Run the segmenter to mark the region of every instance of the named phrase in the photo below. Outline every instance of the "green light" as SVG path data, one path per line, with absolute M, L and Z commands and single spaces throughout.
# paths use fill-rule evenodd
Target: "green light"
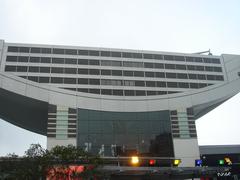
M 219 160 L 219 165 L 224 165 L 224 160 Z

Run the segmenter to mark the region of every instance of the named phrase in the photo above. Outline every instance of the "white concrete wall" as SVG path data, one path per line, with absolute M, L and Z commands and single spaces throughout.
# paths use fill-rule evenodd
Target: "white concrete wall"
M 174 151 L 175 158 L 177 158 L 181 159 L 181 165 L 180 163 L 179 167 L 191 167 L 195 166 L 195 160 L 200 158 L 199 147 L 198 148 L 198 143 L 197 139 L 173 139 Z
M 49 150 L 58 145 L 60 146 L 64 146 L 71 145 L 76 146 L 76 138 L 69 138 L 65 140 L 59 140 L 55 138 L 49 138 L 48 136 L 47 141 L 47 149 Z

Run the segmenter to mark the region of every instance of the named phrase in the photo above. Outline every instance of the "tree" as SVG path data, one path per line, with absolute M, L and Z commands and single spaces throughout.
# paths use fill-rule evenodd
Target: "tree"
M 8 156 L 1 158 L 0 165 L 0 178 L 7 179 L 17 179 L 15 180 L 22 179 L 28 180 L 35 179 L 44 179 L 51 176 L 51 179 L 77 179 L 95 179 L 103 176 L 97 169 L 98 166 L 102 164 L 102 160 L 97 156 L 92 155 L 82 150 L 81 148 L 70 145 L 65 147 L 66 146 L 57 146 L 53 148 L 49 151 L 42 148 L 40 144 L 31 144 L 30 148 L 26 151 L 24 157 L 19 157 L 14 154 L 8 154 Z
M 59 177 L 67 177 L 67 176 L 72 179 L 77 178 L 92 179 L 96 179 L 96 177 L 101 176 L 103 175 L 98 171 L 97 172 L 97 167 L 102 164 L 102 160 L 97 156 L 94 156 L 89 153 L 84 151 L 80 148 L 72 145 L 67 145 L 69 146 L 56 146 L 46 153 L 46 157 L 49 159 L 54 159 L 55 161 L 54 166 L 49 166 L 49 171 L 52 179 L 53 178 L 59 179 Z
M 25 156 L 29 158 L 43 157 L 47 152 L 47 150 L 46 150 L 43 148 L 42 148 L 40 144 L 31 144 L 29 149 L 26 151 L 25 152 Z

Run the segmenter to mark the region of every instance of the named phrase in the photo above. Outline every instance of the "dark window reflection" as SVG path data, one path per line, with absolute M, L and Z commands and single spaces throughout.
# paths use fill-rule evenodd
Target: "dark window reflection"
M 82 109 L 78 109 L 78 145 L 89 152 L 98 154 L 101 153 L 105 156 L 116 156 L 118 155 L 125 156 L 138 151 L 139 155 L 148 156 L 173 157 L 173 145 L 171 132 L 169 111 L 138 112 L 112 112 L 88 110 Z M 100 92 L 103 94 L 115 93 L 105 90 Z

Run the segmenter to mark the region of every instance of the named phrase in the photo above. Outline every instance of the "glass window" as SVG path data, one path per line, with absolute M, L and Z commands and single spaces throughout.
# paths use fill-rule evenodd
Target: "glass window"
M 112 85 L 112 80 L 105 79 L 101 79 L 101 85 Z
M 101 52 L 101 56 L 108 57 L 110 57 L 111 53 L 110 55 L 110 51 L 101 51 L 100 54 Z
M 88 50 L 78 50 L 78 55 L 88 55 Z
M 135 86 L 140 86 L 144 87 L 145 86 L 145 82 L 143 81 L 135 81 Z
M 153 59 L 153 57 L 154 59 L 153 54 L 143 54 L 143 58 L 146 59 Z
M 65 60 L 65 64 L 77 64 L 77 59 L 70 58 L 66 58 Z
M 88 69 L 78 69 L 78 74 L 88 74 Z
M 52 67 L 51 69 L 51 73 L 63 73 L 64 72 L 64 68 L 56 67 Z
M 10 72 L 15 72 L 16 70 L 16 66 L 7 66 L 9 65 L 5 66 L 5 71 Z
M 174 111 L 171 111 L 171 115 L 177 115 L 177 111 L 176 110 L 172 110 Z
M 40 57 L 30 57 L 29 63 L 30 62 L 35 63 L 39 63 L 40 61 Z
M 122 80 L 111 80 L 111 84 L 115 86 L 122 86 L 123 85 Z
M 99 75 L 100 74 L 100 70 L 98 69 L 89 69 L 89 74 L 92 75 Z
M 204 66 L 196 66 L 196 70 L 199 71 L 204 71 Z
M 89 65 L 100 65 L 100 64 L 99 60 L 89 60 Z
M 157 54 L 155 54 L 153 55 L 154 59 L 162 60 L 163 59 L 163 55 Z
M 38 67 L 30 66 L 28 71 L 31 72 L 39 72 L 40 68 Z
M 47 77 L 39 77 L 39 83 L 49 83 L 50 82 L 49 79 L 51 78 Z
M 167 94 L 167 91 L 157 91 L 157 95 L 163 95 Z
M 112 70 L 112 76 L 122 76 L 122 71 L 120 70 Z
M 134 76 L 137 77 L 144 77 L 144 72 L 140 71 L 134 71 Z
M 76 79 L 74 78 L 64 78 L 64 84 L 76 84 Z
M 78 64 L 83 65 L 88 65 L 88 59 L 78 59 Z
M 29 53 L 30 48 L 28 47 L 19 47 L 19 52 L 25 53 Z
M 17 56 L 7 56 L 6 61 L 9 62 L 17 62 Z
M 120 66 L 118 67 L 122 66 L 122 62 L 120 61 L 112 61 L 112 66 Z
M 145 72 L 145 77 L 154 77 L 154 72 Z
M 28 76 L 28 80 L 36 82 L 38 82 L 38 77 L 34 76 Z
M 175 69 L 175 67 L 176 69 L 175 64 L 165 64 L 165 69 Z
M 125 61 L 123 63 L 124 68 L 125 67 L 133 67 L 133 62 L 129 61 L 131 62 Z
M 123 96 L 123 90 L 117 90 L 113 89 L 113 95 L 118 96 Z
M 126 96 L 134 96 L 135 94 L 134 90 L 124 90 L 125 97 Z
M 58 84 L 63 83 L 63 78 L 59 77 L 51 77 L 51 83 L 60 83 Z
M 18 52 L 18 47 L 12 46 L 8 46 L 8 52 Z
M 89 50 L 89 55 L 92 56 L 99 56 L 100 52 L 98 51 L 93 50 Z
M 100 85 L 100 80 L 98 79 L 89 79 L 89 84 L 94 85 Z
M 43 73 L 50 73 L 50 67 L 40 67 L 40 72 Z
M 168 55 L 164 55 L 164 59 L 167 60 L 174 60 L 174 56 Z
M 147 91 L 147 96 L 156 95 L 157 94 L 156 91 Z
M 190 80 L 191 79 L 197 79 L 197 75 L 195 74 L 188 74 Z
M 45 54 L 51 54 L 52 51 L 51 48 L 42 48 L 42 53 Z
M 125 80 L 124 82 L 124 86 L 135 86 L 135 81 Z
M 176 69 L 181 70 L 186 70 L 186 65 L 181 65 L 177 64 L 176 67 Z
M 143 62 L 134 62 L 132 63 L 133 67 L 139 67 L 139 68 L 143 67 Z
M 78 80 L 78 84 L 88 84 L 88 79 L 84 78 L 79 78 Z
M 164 78 L 165 78 L 165 73 L 163 72 L 155 72 L 155 77 Z
M 207 80 L 215 80 L 215 79 L 214 75 L 207 75 Z
M 101 75 L 111 75 L 111 70 L 101 70 Z
M 123 71 L 123 75 L 126 76 L 133 76 L 133 71 Z
M 223 81 L 224 80 L 223 76 L 219 75 L 217 75 L 216 74 L 215 79 L 219 81 Z
M 143 90 L 136 90 L 136 96 L 146 96 L 146 92 Z
M 187 70 L 195 70 L 196 69 L 194 65 L 187 65 Z
M 159 81 L 156 83 L 157 87 L 166 87 L 166 82 L 162 81 Z
M 203 58 L 205 64 L 206 63 L 211 63 L 213 61 L 209 58 Z
M 199 83 L 199 88 L 203 88 L 207 86 L 207 84 L 205 83 Z
M 171 94 L 178 93 L 182 91 L 169 91 L 166 93 Z
M 110 89 L 101 89 L 101 94 L 106 95 L 112 95 L 112 90 Z
M 195 62 L 203 62 L 203 59 L 199 57 L 196 57 L 194 58 Z
M 186 61 L 189 62 L 194 62 L 194 58 L 192 57 L 186 57 Z
M 214 68 L 214 72 L 222 72 L 222 68 L 220 67 L 212 67 Z
M 112 65 L 112 61 L 105 60 L 101 60 L 101 66 L 111 66 Z
M 177 88 L 178 86 L 176 82 L 167 82 L 167 87 L 173 88 Z
M 205 66 L 205 71 L 210 71 L 210 72 L 214 71 L 214 67 L 209 66 Z
M 65 49 L 65 54 L 72 55 L 77 55 L 77 50 L 75 49 Z
M 50 67 L 40 67 L 40 72 L 43 73 L 50 73 Z
M 166 78 L 176 78 L 176 73 L 166 73 Z
M 180 82 L 178 83 L 179 87 L 180 88 L 189 88 L 189 83 Z
M 64 59 L 62 58 L 52 58 L 52 63 L 55 64 L 64 64 Z
M 51 63 L 51 58 L 49 57 L 41 57 L 41 63 Z
M 212 59 L 212 63 L 216 64 L 220 64 L 220 59 L 214 59 L 216 58 Z
M 57 48 L 53 48 L 53 54 L 64 54 L 64 49 Z
M 164 64 L 160 63 L 154 63 L 154 68 L 160 69 L 164 69 Z
M 154 81 L 146 81 L 146 87 L 156 87 L 156 82 Z
M 202 80 L 206 80 L 206 76 L 203 74 L 198 74 L 197 77 L 197 79 Z
M 89 93 L 96 94 L 100 94 L 100 89 L 89 89 Z
M 122 57 L 127 58 L 132 58 L 132 53 L 126 52 L 122 52 Z
M 18 62 L 28 62 L 28 56 L 19 56 L 18 58 Z M 37 61 L 39 62 L 38 59 Z
M 111 56 L 114 57 L 121 57 L 121 52 L 111 52 Z
M 175 61 L 185 61 L 185 60 L 184 56 L 176 56 L 174 57 Z
M 142 53 L 132 53 L 132 58 L 142 59 Z
M 75 68 L 65 68 L 65 73 L 68 74 L 76 74 L 77 73 L 77 69 Z
M 188 78 L 187 74 L 183 73 L 177 73 L 177 78 L 180 79 L 188 79 Z
M 31 49 L 31 53 L 40 53 L 41 52 L 41 48 L 33 47 Z
M 190 88 L 194 88 L 197 89 L 198 87 L 198 83 L 190 83 Z
M 154 68 L 154 63 L 144 63 L 144 67 L 147 68 Z
M 26 66 L 17 66 L 17 72 L 27 72 L 28 67 Z
M 80 92 L 84 92 L 88 93 L 88 89 L 86 88 L 78 88 L 77 90 Z

